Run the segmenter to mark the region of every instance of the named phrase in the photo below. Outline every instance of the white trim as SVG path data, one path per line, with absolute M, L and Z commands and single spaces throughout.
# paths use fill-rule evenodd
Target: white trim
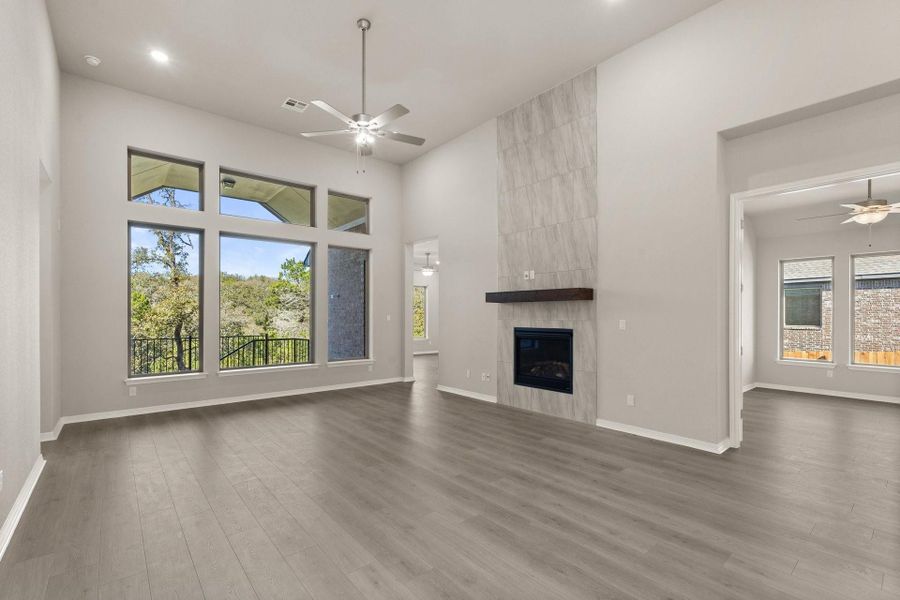
M 127 386 L 172 382 L 200 379 L 204 379 L 208 377 L 208 372 L 197 372 L 195 373 L 182 373 L 166 375 L 157 375 L 141 377 L 126 378 L 124 382 Z
M 745 384 L 743 387 L 742 391 L 745 393 L 750 391 L 756 388 L 758 384 L 754 383 L 749 383 L 751 384 Z
M 889 374 L 900 374 L 900 367 L 896 366 L 874 365 L 852 364 L 848 364 L 846 369 L 851 370 L 860 371 L 879 372 Z
M 375 363 L 375 359 L 368 358 L 366 359 L 354 359 L 348 360 L 330 361 L 326 363 L 328 368 L 339 367 L 359 366 L 364 365 L 371 365 Z
M 497 403 L 497 397 L 490 395 L 441 385 L 436 386 L 437 391 L 453 394 L 491 403 Z
M 786 391 L 851 399 L 870 401 L 893 404 L 900 404 L 900 397 L 877 395 L 822 389 L 759 382 L 755 384 L 759 388 L 765 388 L 782 391 Z
M 403 383 L 413 383 L 416 381 L 415 377 L 404 377 L 402 380 Z
M 93 413 L 65 416 L 60 419 L 62 425 L 131 416 L 175 411 L 212 406 L 284 397 L 355 388 L 366 387 L 402 382 L 401 376 L 378 380 L 369 380 L 350 383 L 329 385 L 231 397 L 133 408 Z
M 830 369 L 835 369 L 836 363 L 829 361 L 806 360 L 796 359 L 786 359 L 780 358 L 775 360 L 780 365 L 806 367 Z
M 319 368 L 320 363 L 305 363 L 303 364 L 279 365 L 259 367 L 231 369 L 227 370 L 221 370 L 216 374 L 220 377 L 225 377 L 261 373 L 274 374 L 272 373 L 306 370 Z
M 664 442 L 688 447 L 716 454 L 721 454 L 731 447 L 732 443 L 729 438 L 717 443 L 708 442 L 653 430 L 617 422 L 609 421 L 601 419 L 597 419 L 596 424 L 599 427 L 613 430 L 637 436 Z
M 415 356 L 426 355 L 435 355 L 439 354 L 439 350 L 430 350 L 426 351 L 421 351 L 413 352 L 414 357 Z
M 1 561 L 11 541 L 17 526 L 26 508 L 35 487 L 39 479 L 46 462 L 42 455 L 39 454 L 31 470 L 13 504 L 0 530 L 0 559 Z
M 40 435 L 40 442 L 48 442 L 57 440 L 63 425 L 62 418 L 57 420 L 57 421 L 52 431 L 48 432 L 42 432 Z

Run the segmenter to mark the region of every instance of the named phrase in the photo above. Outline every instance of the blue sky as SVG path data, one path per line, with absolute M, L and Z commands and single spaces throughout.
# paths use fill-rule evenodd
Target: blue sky
M 261 275 L 277 277 L 282 263 L 289 258 L 305 261 L 311 250 L 311 245 L 259 239 L 222 236 L 220 247 L 221 271 L 244 276 Z M 156 239 L 150 229 L 134 225 L 131 230 L 131 246 L 132 252 L 139 247 L 155 248 Z M 196 275 L 199 271 L 199 233 L 186 234 L 193 242 L 194 247 L 188 253 L 189 272 Z M 150 268 L 149 271 L 159 271 L 159 268 Z

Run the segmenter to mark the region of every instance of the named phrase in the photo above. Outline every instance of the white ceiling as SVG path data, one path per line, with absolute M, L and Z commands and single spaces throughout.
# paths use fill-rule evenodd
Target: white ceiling
M 62 70 L 286 133 L 337 128 L 341 123 L 314 107 L 299 115 L 279 108 L 288 95 L 304 100 L 323 99 L 350 115 L 360 110 L 360 41 L 355 19 L 365 16 L 374 22 L 368 37 L 368 112 L 376 114 L 396 103 L 405 104 L 412 112 L 396 122 L 396 130 L 427 138 L 422 148 L 379 139 L 375 155 L 402 164 L 620 51 L 709 6 L 718 0 L 458 0 L 449 2 L 433 0 L 347 0 L 328 2 L 301 0 L 230 1 L 214 0 L 47 0 Z M 152 47 L 166 51 L 172 59 L 167 66 L 156 65 L 147 55 Z M 318 140 L 349 149 L 353 140 L 343 137 Z M 81 57 L 93 53 L 104 61 L 98 68 L 89 67 Z
M 751 219 L 757 234 L 766 237 L 779 237 L 836 231 L 851 227 L 863 227 L 857 224 L 840 224 L 846 219 L 839 216 L 808 220 L 799 220 L 808 217 L 849 213 L 850 209 L 843 208 L 839 204 L 849 204 L 867 199 L 867 180 L 853 182 L 793 193 L 764 196 L 747 201 L 744 206 L 745 216 Z M 887 199 L 889 203 L 900 202 L 900 174 L 873 179 L 873 199 Z M 889 215 L 883 223 L 887 226 L 900 226 L 900 215 Z

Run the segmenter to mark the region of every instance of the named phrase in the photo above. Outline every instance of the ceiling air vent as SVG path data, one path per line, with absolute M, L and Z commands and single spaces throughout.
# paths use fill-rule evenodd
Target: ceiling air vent
M 298 112 L 303 112 L 307 107 L 309 103 L 293 98 L 289 97 L 285 99 L 282 105 L 282 108 L 293 111 Z

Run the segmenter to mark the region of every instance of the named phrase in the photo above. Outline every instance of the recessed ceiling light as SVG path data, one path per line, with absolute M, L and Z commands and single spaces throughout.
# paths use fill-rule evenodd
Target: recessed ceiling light
M 169 56 L 164 52 L 160 50 L 155 49 L 150 52 L 151 58 L 157 62 L 163 64 L 169 62 Z
M 85 61 L 88 65 L 92 67 L 97 67 L 102 63 L 101 59 L 93 55 L 88 54 L 83 57 Z

